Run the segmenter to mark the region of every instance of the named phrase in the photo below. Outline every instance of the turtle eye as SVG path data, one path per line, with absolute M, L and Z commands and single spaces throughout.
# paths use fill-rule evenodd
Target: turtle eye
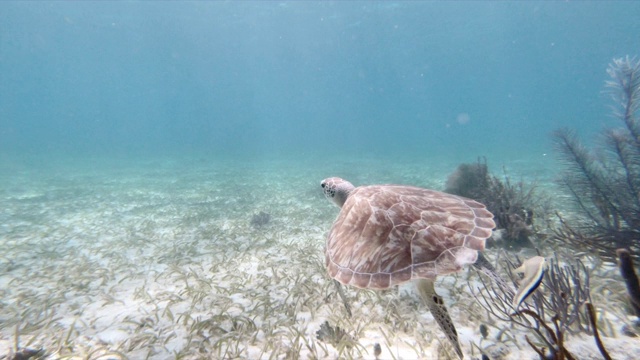
M 321 183 L 321 187 L 324 188 L 325 188 L 325 183 Z

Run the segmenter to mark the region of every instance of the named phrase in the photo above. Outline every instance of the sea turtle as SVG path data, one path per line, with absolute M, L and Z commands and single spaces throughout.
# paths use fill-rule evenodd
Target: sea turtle
M 333 176 L 322 181 L 321 186 L 326 197 L 342 209 L 328 234 L 325 251 L 327 269 L 330 276 L 342 284 L 379 290 L 410 281 L 414 281 L 421 297 L 448 338 L 452 343 L 459 357 L 463 357 L 456 330 L 442 298 L 434 290 L 435 277 L 460 271 L 465 265 L 475 263 L 495 225 L 492 214 L 479 202 L 459 196 L 412 186 L 390 185 L 376 185 L 355 187 L 350 182 Z

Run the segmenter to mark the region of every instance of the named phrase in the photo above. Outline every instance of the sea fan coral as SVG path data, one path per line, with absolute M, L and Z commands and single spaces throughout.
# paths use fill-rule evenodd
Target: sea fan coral
M 534 336 L 533 340 L 526 336 L 526 340 L 533 350 L 539 355 L 540 359 L 571 360 L 576 358 L 568 349 L 569 335 L 583 333 L 592 335 L 604 359 L 611 359 L 604 346 L 598 332 L 595 311 L 591 302 L 589 279 L 589 272 L 585 265 L 579 260 L 563 266 L 556 256 L 550 259 L 540 289 L 533 293 L 528 302 L 522 304 L 522 308 L 513 306 L 512 301 L 514 294 L 512 289 L 498 282 L 487 282 L 481 276 L 482 286 L 475 289 L 471 287 L 472 292 L 480 305 L 493 317 L 531 331 Z M 512 278 L 516 266 L 512 261 L 506 260 L 505 265 Z M 516 258 L 517 263 L 522 262 Z

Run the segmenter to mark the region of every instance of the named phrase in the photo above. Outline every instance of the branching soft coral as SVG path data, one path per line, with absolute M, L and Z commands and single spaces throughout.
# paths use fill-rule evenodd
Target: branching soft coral
M 480 161 L 476 163 L 462 164 L 448 177 L 445 192 L 474 199 L 486 205 L 488 210 L 494 214 L 496 224 L 506 247 L 513 247 L 532 246 L 530 237 L 536 232 L 533 225 L 534 217 L 534 210 L 541 210 L 538 216 L 543 219 L 543 197 L 538 197 L 535 185 L 526 186 L 522 181 L 513 184 L 505 174 L 504 180 L 490 174 L 486 160 Z
M 615 262 L 617 248 L 626 248 L 630 250 L 637 264 L 640 259 L 640 125 L 637 114 L 640 103 L 640 61 L 627 57 L 614 60 L 607 71 L 611 79 L 605 83 L 614 102 L 613 114 L 622 121 L 623 126 L 619 128 L 604 130 L 602 145 L 594 151 L 588 149 L 579 140 L 573 131 L 566 129 L 556 131 L 553 136 L 555 144 L 566 167 L 562 182 L 571 193 L 582 216 L 581 220 L 574 224 L 563 223 L 556 235 L 556 240 L 573 243 L 577 247 L 590 249 L 607 260 Z

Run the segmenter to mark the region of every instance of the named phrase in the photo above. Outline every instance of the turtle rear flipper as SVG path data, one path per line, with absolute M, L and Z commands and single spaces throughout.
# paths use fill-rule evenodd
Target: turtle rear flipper
M 464 358 L 458 339 L 458 334 L 441 296 L 438 295 L 435 291 L 433 280 L 427 279 L 418 279 L 416 284 L 421 297 L 430 310 L 434 318 L 454 347 L 456 352 L 461 359 Z

